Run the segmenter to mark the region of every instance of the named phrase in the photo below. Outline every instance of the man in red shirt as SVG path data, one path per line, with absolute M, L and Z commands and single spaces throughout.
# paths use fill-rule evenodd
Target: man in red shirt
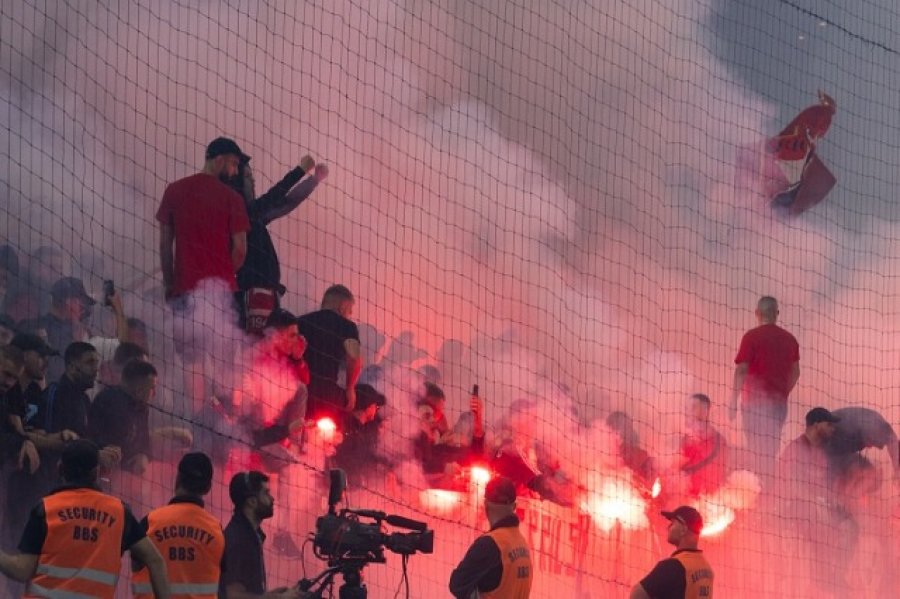
M 199 412 L 207 395 L 204 372 L 214 372 L 203 364 L 208 356 L 234 355 L 223 342 L 231 323 L 236 325 L 237 313 L 230 311 L 234 293 L 237 289 L 236 272 L 243 263 L 247 249 L 247 235 L 250 225 L 244 200 L 225 183 L 237 175 L 241 161 L 250 160 L 232 139 L 217 138 L 207 146 L 203 171 L 174 182 L 167 187 L 156 217 L 160 224 L 160 257 L 166 296 L 176 315 L 176 346 L 184 361 L 185 391 L 194 401 L 194 412 Z M 219 372 L 233 369 L 225 365 Z M 224 395 L 230 394 L 230 389 L 224 389 Z
M 742 421 L 746 445 L 752 469 L 760 475 L 764 484 L 769 484 L 780 445 L 782 429 L 786 418 L 788 397 L 799 378 L 799 345 L 794 336 L 775 324 L 779 313 L 777 299 L 765 296 L 758 301 L 756 312 L 759 326 L 749 331 L 743 336 L 738 353 L 734 360 L 736 365 L 729 415 L 732 420 L 736 417 L 739 395 L 741 399 Z
M 161 227 L 160 255 L 167 299 L 174 299 L 194 290 L 200 281 L 210 278 L 223 279 L 232 292 L 237 290 L 236 271 L 243 263 L 246 252 L 246 234 L 249 229 L 249 222 L 243 199 L 225 183 L 237 175 L 241 160 L 249 159 L 232 139 L 216 138 L 207 148 L 205 166 L 201 172 L 176 181 L 167 187 L 156 217 Z

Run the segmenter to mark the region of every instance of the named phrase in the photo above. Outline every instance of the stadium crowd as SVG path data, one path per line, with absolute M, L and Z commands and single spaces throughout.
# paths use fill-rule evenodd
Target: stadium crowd
M 256 529 L 263 518 L 274 517 L 274 547 L 285 555 L 298 556 L 300 535 L 278 511 L 264 510 L 267 494 L 292 486 L 290 463 L 301 461 L 312 423 L 329 418 L 339 431 L 330 464 L 344 469 L 356 484 L 392 472 L 398 452 L 383 450 L 384 408 L 394 401 L 411 401 L 420 427 L 403 452 L 416 457 L 429 486 L 453 490 L 466 484 L 464 466 L 482 462 L 515 485 L 498 505 L 519 494 L 572 506 L 580 487 L 536 427 L 538 404 L 530 398 L 515 401 L 496 427 L 487 427 L 482 399 L 474 389 L 465 412 L 451 419 L 439 371 L 432 367 L 421 370 L 421 388 L 411 399 L 385 396 L 380 365 L 364 365 L 359 328 L 352 318 L 356 298 L 347 286 L 336 284 L 323 291 L 320 309 L 297 317 L 280 306 L 286 289 L 268 225 L 296 209 L 328 175 L 328 168 L 307 155 L 269 191 L 257 197 L 249 158 L 232 139 L 219 138 L 208 144 L 203 171 L 168 185 L 157 213 L 160 261 L 166 300 L 173 320 L 188 418 L 163 425 L 153 415 L 161 366 L 145 322 L 129 315 L 121 293 L 109 284 L 96 299 L 80 280 L 64 272 L 62 248 L 43 245 L 22 261 L 11 245 L 0 247 L 0 445 L 3 506 L 2 537 L 4 549 L 36 552 L 35 506 L 61 500 L 58 489 L 92 489 L 98 475 L 110 477 L 119 470 L 141 475 L 152 461 L 194 456 L 180 470 L 172 512 L 200 506 L 214 469 L 237 477 L 230 486 L 237 513 L 245 513 Z M 824 527 L 844 527 L 853 539 L 864 494 L 875 492 L 878 482 L 874 465 L 863 452 L 870 447 L 886 449 L 897 474 L 899 442 L 890 424 L 875 411 L 864 407 L 810 410 L 804 431 L 779 454 L 789 395 L 799 379 L 799 347 L 792 335 L 777 325 L 778 305 L 774 298 L 762 297 L 755 312 L 760 325 L 745 335 L 736 358 L 732 418 L 740 406 L 747 450 L 742 456 L 711 423 L 712 399 L 701 392 L 686 399 L 680 462 L 666 465 L 643 446 L 628 412 L 608 413 L 605 424 L 617 440 L 620 461 L 648 491 L 659 477 L 681 480 L 656 501 L 692 500 L 721 488 L 731 471 L 741 466 L 759 474 L 764 487 L 761 503 L 796 528 L 811 549 L 820 544 Z M 159 513 L 130 531 L 131 513 L 105 498 L 101 502 L 125 522 L 121 545 L 149 567 L 138 586 L 160 593 L 153 553 L 143 541 Z M 256 341 L 240 362 L 234 358 L 233 341 L 208 324 L 204 311 L 208 304 L 222 309 L 219 316 Z M 266 582 L 242 560 L 226 571 L 253 582 L 236 581 L 236 592 L 264 592 Z M 94 334 L 87 323 L 98 304 L 106 306 L 116 322 L 112 338 Z M 842 567 L 824 559 L 831 569 L 823 579 L 831 589 L 842 588 Z M 52 564 L 40 562 L 32 587 L 52 583 Z M 811 521 L 805 507 L 812 499 L 827 515 Z M 273 596 L 302 596 L 298 589 L 279 589 Z M 245 534 L 240 519 L 224 536 Z M 224 443 L 216 432 L 228 429 L 232 442 Z M 177 446 L 176 456 L 159 448 Z M 210 463 L 190 452 L 205 452 Z

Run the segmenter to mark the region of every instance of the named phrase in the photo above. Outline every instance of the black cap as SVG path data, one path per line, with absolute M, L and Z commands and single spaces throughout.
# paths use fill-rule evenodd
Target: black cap
M 201 452 L 192 452 L 184 455 L 180 461 L 178 467 L 178 473 L 183 477 L 199 483 L 210 483 L 213 477 L 213 465 L 209 457 L 205 454 Z
M 8 245 L 2 245 L 0 248 L 0 268 L 5 268 L 10 275 L 17 276 L 19 273 L 19 264 L 17 255 L 14 249 Z
M 73 277 L 65 277 L 56 281 L 53 285 L 50 292 L 53 299 L 57 301 L 61 301 L 75 297 L 80 298 L 86 305 L 93 305 L 97 303 L 86 291 L 82 281 Z
M 0 326 L 4 327 L 10 330 L 15 331 L 17 330 L 16 323 L 12 317 L 7 314 L 0 314 Z
M 92 471 L 98 466 L 99 460 L 99 448 L 92 442 L 85 439 L 80 439 L 66 443 L 61 455 L 61 467 L 62 473 L 65 479 L 70 482 L 88 479 Z
M 205 156 L 207 160 L 212 159 L 221 155 L 232 154 L 238 157 L 243 164 L 249 162 L 251 158 L 242 152 L 239 146 L 234 140 L 228 138 L 220 137 L 213 140 L 207 147 Z
M 828 410 L 822 407 L 815 407 L 806 414 L 806 425 L 809 426 L 822 422 L 826 422 L 835 423 L 840 421 L 841 419 Z
M 490 503 L 506 505 L 512 505 L 516 500 L 516 489 L 515 485 L 510 479 L 503 477 L 495 477 L 488 482 L 485 488 L 485 500 Z
M 378 392 L 375 388 L 368 384 L 360 384 L 355 387 L 357 398 L 354 410 L 364 410 L 372 405 L 376 405 L 380 407 L 387 405 L 385 396 Z
M 43 338 L 37 335 L 29 333 L 17 333 L 11 340 L 10 345 L 14 346 L 23 351 L 34 351 L 44 357 L 51 356 L 59 356 L 60 352 L 50 347 Z
M 691 531 L 696 534 L 700 534 L 703 528 L 703 519 L 701 515 L 695 508 L 688 506 L 681 506 L 672 511 L 663 511 L 662 515 L 669 520 L 676 520 L 682 523 Z

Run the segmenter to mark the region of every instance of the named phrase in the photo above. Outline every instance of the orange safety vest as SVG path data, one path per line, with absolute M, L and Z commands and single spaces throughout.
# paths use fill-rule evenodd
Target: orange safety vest
M 528 599 L 532 585 L 533 575 L 533 568 L 526 540 L 516 526 L 498 528 L 486 533 L 497 545 L 500 551 L 503 570 L 500 582 L 497 588 L 488 592 L 479 592 L 479 598 L 490 599 Z
M 121 500 L 90 488 L 65 489 L 43 498 L 47 530 L 35 574 L 28 585 L 23 598 L 91 597 L 101 599 L 113 599 L 120 569 L 126 510 Z
M 220 522 L 200 506 L 189 502 L 177 502 L 154 510 L 147 516 L 148 522 L 147 536 L 165 559 L 170 592 L 173 599 L 216 599 L 221 571 L 221 563 L 225 545 L 224 535 Z M 153 599 L 153 594 L 147 567 L 134 573 L 132 580 L 132 589 L 135 599 Z
M 685 569 L 686 586 L 684 595 L 685 599 L 712 599 L 713 593 L 714 574 L 710 565 L 700 550 L 682 550 L 676 552 L 672 557 L 680 562 Z

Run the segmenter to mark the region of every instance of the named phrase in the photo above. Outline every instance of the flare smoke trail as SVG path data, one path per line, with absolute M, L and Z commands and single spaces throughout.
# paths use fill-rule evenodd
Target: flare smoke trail
M 77 272 L 97 289 L 102 278 L 139 282 L 125 301 L 163 334 L 166 313 L 157 296 L 155 211 L 165 184 L 199 169 L 204 144 L 219 134 L 232 135 L 252 157 L 260 186 L 276 180 L 307 151 L 331 165 L 331 176 L 306 205 L 273 227 L 290 291 L 286 305 L 300 312 L 312 308 L 328 283 L 343 282 L 357 292 L 357 317 L 371 334 L 367 356 L 389 356 L 392 368 L 434 362 L 443 369 L 451 413 L 463 408 L 465 389 L 479 381 L 492 423 L 519 397 L 542 397 L 540 433 L 576 470 L 609 457 L 571 417 L 570 405 L 585 419 L 626 408 L 654 453 L 668 455 L 681 426 L 683 397 L 700 389 L 715 399 L 714 418 L 723 423 L 733 353 L 760 294 L 779 297 L 783 322 L 800 340 L 803 372 L 784 435 L 798 434 L 799 415 L 814 404 L 867 403 L 900 422 L 893 390 L 900 380 L 895 342 L 898 250 L 893 194 L 899 165 L 890 142 L 897 132 L 896 57 L 861 40 L 897 47 L 888 7 L 828 8 L 826 27 L 788 4 L 670 2 L 516 2 L 387 0 L 284 3 L 273 1 L 36 3 L 13 0 L 0 7 L 0 136 L 3 236 L 25 251 L 49 242 L 63 244 Z M 735 149 L 778 129 L 780 120 L 812 100 L 817 87 L 825 87 L 839 102 L 836 124 L 823 149 L 841 182 L 824 205 L 794 221 L 775 220 L 760 198 L 732 187 Z M 417 583 L 437 591 L 480 522 L 474 517 L 438 520 L 439 550 Z M 588 568 L 619 592 L 660 555 L 639 551 L 642 562 L 618 573 L 605 557 Z M 411 506 L 375 492 L 355 499 L 403 513 Z M 394 588 L 397 570 L 372 568 L 371 585 Z M 572 589 L 572 573 L 555 572 L 540 584 Z M 747 571 L 777 575 L 778 558 L 744 566 Z M 290 563 L 271 569 L 276 584 L 291 582 Z M 162 364 L 177 395 L 176 361 Z M 744 596 L 721 579 L 729 597 Z M 310 496 L 309 517 L 321 508 Z M 798 50 L 798 31 L 810 42 Z

